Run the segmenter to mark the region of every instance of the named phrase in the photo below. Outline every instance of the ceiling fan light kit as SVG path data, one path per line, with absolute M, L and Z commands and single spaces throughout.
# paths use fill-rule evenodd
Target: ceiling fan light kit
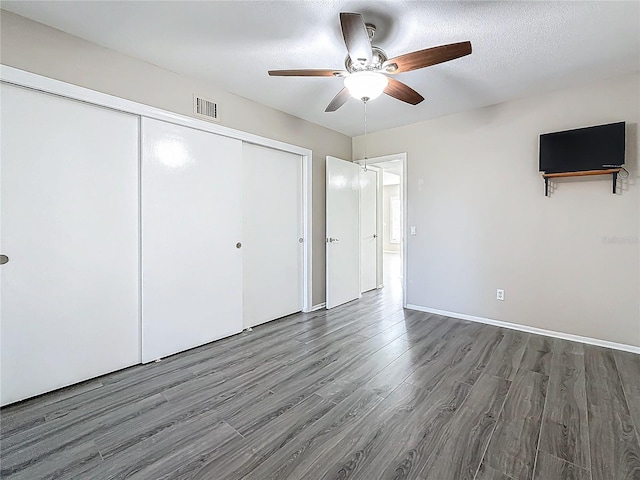
M 366 101 L 372 100 L 380 96 L 388 85 L 389 81 L 387 77 L 381 73 L 368 71 L 362 71 L 351 74 L 344 79 L 344 86 L 348 89 L 351 96 L 359 100 Z
M 349 96 L 366 102 L 376 98 L 383 93 L 409 104 L 416 105 L 423 101 L 424 97 L 407 85 L 388 76 L 423 68 L 452 60 L 471 54 L 472 50 L 470 41 L 443 45 L 412 52 L 389 59 L 383 49 L 372 44 L 376 28 L 373 24 L 365 24 L 362 14 L 342 12 L 340 16 L 341 29 L 348 54 L 345 63 L 345 70 L 327 69 L 273 70 L 268 72 L 270 76 L 303 76 L 344 77 L 344 88 L 334 97 L 325 110 L 327 112 L 335 111 L 348 101 Z

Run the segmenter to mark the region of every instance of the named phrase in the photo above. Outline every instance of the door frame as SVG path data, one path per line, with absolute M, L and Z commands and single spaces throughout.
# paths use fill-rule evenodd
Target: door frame
M 47 93 L 123 112 L 167 122 L 279 150 L 300 155 L 302 163 L 302 200 L 303 222 L 303 296 L 302 300 L 303 312 L 310 312 L 312 307 L 312 151 L 309 149 L 223 126 L 218 124 L 171 112 L 54 79 L 4 65 L 0 65 L 0 82 Z M 140 268 L 139 275 L 139 295 L 141 295 L 141 278 L 142 272 Z M 139 322 L 141 327 L 142 318 L 140 310 Z M 141 245 L 139 237 L 139 255 Z M 140 152 L 138 160 L 140 163 Z
M 382 163 L 394 160 L 399 160 L 402 166 L 402 172 L 400 186 L 400 193 L 402 208 L 402 237 L 401 244 L 402 266 L 402 287 L 403 307 L 407 308 L 407 279 L 408 257 L 408 241 L 407 237 L 408 225 L 407 170 L 407 152 L 393 154 L 370 158 L 354 160 L 354 163 L 364 165 L 366 160 L 366 166 L 376 167 L 376 163 Z M 378 258 L 379 265 L 381 265 L 382 259 Z M 379 271 L 382 272 L 382 267 Z M 382 278 L 379 282 L 382 283 Z

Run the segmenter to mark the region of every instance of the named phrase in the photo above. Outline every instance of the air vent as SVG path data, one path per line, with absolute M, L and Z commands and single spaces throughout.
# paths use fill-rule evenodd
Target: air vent
M 194 114 L 199 117 L 205 119 L 218 122 L 219 120 L 217 103 L 209 99 L 207 99 L 199 95 L 194 94 Z

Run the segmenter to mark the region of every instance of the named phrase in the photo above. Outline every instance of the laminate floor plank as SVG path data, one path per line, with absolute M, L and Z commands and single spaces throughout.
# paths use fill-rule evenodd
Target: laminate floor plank
M 40 412 L 42 408 L 75 397 L 80 394 L 94 390 L 104 385 L 98 380 L 90 380 L 43 395 L 34 398 L 26 401 L 17 403 L 2 410 L 2 433 L 6 435 L 21 429 L 29 428 L 29 423 L 39 423 L 44 422 L 45 418 Z M 36 412 L 35 416 L 30 415 L 34 412 Z
M 430 362 L 437 361 L 444 364 L 456 364 L 458 359 L 462 358 L 471 348 L 472 340 L 465 335 L 458 333 L 458 329 L 456 325 L 451 323 L 440 323 L 436 320 L 430 319 L 421 324 L 420 330 L 416 328 L 412 329 L 412 337 L 407 336 L 412 356 L 416 359 L 416 367 L 420 367 Z
M 547 453 L 588 470 L 590 469 L 590 451 L 584 363 L 584 355 L 573 353 L 576 349 L 567 343 L 557 343 L 549 381 L 549 389 L 541 433 L 539 450 Z
M 438 409 L 433 405 L 442 403 L 434 400 L 435 396 L 446 399 L 446 404 L 451 407 L 443 410 L 452 414 L 463 401 L 471 386 L 448 380 L 437 392 L 433 393 L 408 384 L 402 384 L 365 417 L 346 432 L 341 440 L 330 448 L 325 448 L 313 463 L 305 465 L 305 470 L 298 469 L 293 472 L 293 479 L 339 479 L 346 478 L 361 479 L 384 478 L 381 474 L 389 463 L 390 459 L 404 451 L 407 439 L 417 434 L 420 425 L 415 418 L 421 418 L 430 409 Z
M 212 393 L 207 397 L 196 400 L 191 396 L 189 402 L 184 402 L 182 398 L 172 401 L 168 401 L 146 411 L 142 411 L 137 415 L 110 427 L 107 431 L 103 431 L 93 437 L 104 460 L 110 458 L 137 444 L 187 422 L 194 418 L 201 418 L 205 415 L 211 414 L 215 418 L 222 420 L 225 409 L 231 405 L 235 408 L 242 409 L 253 405 L 261 399 L 271 394 L 257 383 L 232 395 L 226 390 L 212 388 Z
M 143 480 L 154 479 L 171 479 L 178 478 L 176 471 L 182 466 L 205 457 L 214 457 L 233 451 L 241 450 L 246 443 L 245 439 L 215 414 L 209 413 L 189 420 L 131 447 L 117 455 L 106 460 L 89 472 L 89 478 L 114 480 L 129 479 Z
M 536 468 L 534 480 L 593 480 L 589 470 L 580 467 L 553 456 L 545 452 L 540 452 L 536 464 Z
M 406 333 L 406 324 L 412 317 L 421 312 L 403 309 L 377 322 L 374 322 L 363 328 L 358 333 L 366 337 L 371 337 L 399 324 L 404 325 L 405 329 L 404 333 Z
M 504 333 L 498 329 L 489 329 L 480 332 L 473 337 L 469 337 L 471 343 L 466 346 L 461 359 L 459 361 L 454 357 L 448 357 L 444 354 L 439 360 L 450 364 L 454 364 L 459 362 L 464 362 L 468 367 L 468 371 L 466 375 L 459 380 L 472 385 L 477 381 L 481 374 L 485 373 L 486 368 L 497 347 L 502 341 L 504 337 Z M 455 348 L 450 348 L 451 352 L 455 351 Z
M 636 430 L 639 440 L 640 438 L 640 355 L 627 352 L 617 351 L 614 354 L 617 368 L 622 382 L 622 386 Z
M 76 395 L 67 397 L 60 401 L 48 403 L 42 406 L 36 405 L 22 413 L 9 424 L 12 430 L 5 430 L 5 422 L 0 422 L 2 440 L 6 440 L 12 435 L 29 431 L 33 427 L 38 427 L 42 422 L 33 422 L 31 419 L 44 417 L 46 422 L 61 417 L 68 417 L 69 422 L 76 417 L 89 417 L 93 415 L 100 415 L 108 411 L 138 400 L 155 395 L 170 387 L 180 385 L 195 376 L 187 370 L 181 369 L 163 371 L 157 368 L 149 368 L 147 377 L 139 374 L 145 369 L 146 365 L 126 370 L 131 378 L 124 377 L 122 371 L 114 373 L 118 375 L 119 380 L 113 380 L 110 375 L 100 377 L 102 387 L 84 391 Z M 23 404 L 5 407 L 10 410 Z M 56 395 L 63 391 L 51 392 Z M 0 415 L 4 417 L 4 407 Z M 30 403 L 32 399 L 25 402 Z
M 72 479 L 72 478 L 83 479 L 90 478 L 87 472 L 102 462 L 99 452 L 92 440 L 72 446 L 64 451 L 59 451 L 57 455 L 43 457 L 27 465 L 23 468 L 16 470 L 9 468 L 5 469 L 4 464 L 0 473 L 0 478 L 8 478 L 22 480 L 30 480 L 42 478 L 49 478 Z
M 275 391 L 283 389 L 290 390 L 311 384 L 315 385 L 322 397 L 322 388 L 334 384 L 337 378 L 347 375 L 372 356 L 384 365 L 389 364 L 408 349 L 406 339 L 400 337 L 379 349 L 377 344 L 371 352 L 368 344 L 362 344 L 352 349 L 331 353 L 325 356 L 317 358 L 311 358 L 289 365 L 283 371 L 271 376 L 263 385 L 270 390 Z
M 237 376 L 255 370 L 258 365 L 262 363 L 272 365 L 293 363 L 302 359 L 324 353 L 339 351 L 343 349 L 348 349 L 357 344 L 362 343 L 368 339 L 357 334 L 340 332 L 340 337 L 333 337 L 325 343 L 313 345 L 304 345 L 294 340 L 286 341 L 279 341 L 273 345 L 265 344 L 262 349 L 252 349 L 248 356 L 244 351 L 237 354 L 229 353 L 225 359 L 215 359 L 190 367 L 191 372 L 199 376 L 218 372 L 233 376 Z
M 505 330 L 501 333 L 504 335 L 498 346 L 494 350 L 489 361 L 484 369 L 484 373 L 500 377 L 509 380 L 513 379 L 520 366 L 523 355 L 529 338 L 529 334 L 514 330 Z
M 183 402 L 188 399 L 189 404 L 198 404 L 202 402 L 209 402 L 218 406 L 230 401 L 237 401 L 243 396 L 251 392 L 268 390 L 259 382 L 265 379 L 286 367 L 281 363 L 276 362 L 257 365 L 251 370 L 243 372 L 234 377 L 228 377 L 226 373 L 220 372 L 199 376 L 184 383 L 164 390 L 162 394 L 168 401 Z
M 9 479 L 104 479 L 303 480 L 327 479 L 504 480 L 545 480 L 635 480 L 640 478 L 640 450 L 637 433 L 640 404 L 640 356 L 402 308 L 402 290 L 395 284 L 333 309 L 294 314 L 226 338 L 148 364 L 135 366 L 0 409 L 0 477 Z
M 558 338 L 555 338 L 553 344 L 553 352 L 559 352 L 570 353 L 580 355 L 584 355 L 584 344 L 582 343 L 567 340 Z
M 151 397 L 129 404 L 106 415 L 90 417 L 77 417 L 74 422 L 68 422 L 66 418 L 59 418 L 51 422 L 47 422 L 38 428 L 38 432 L 28 432 L 10 437 L 2 443 L 2 464 L 3 476 L 7 476 L 24 471 L 28 471 L 35 465 L 39 463 L 55 463 L 54 459 L 72 458 L 75 450 L 83 445 L 91 444 L 95 447 L 94 438 L 101 433 L 115 425 L 153 409 L 166 401 L 159 393 Z
M 318 390 L 318 394 L 326 398 L 332 398 L 337 403 L 369 381 L 409 350 L 409 346 L 407 340 L 403 337 L 399 337 L 360 361 L 354 361 L 349 368 L 342 368 L 339 374 L 335 375 L 331 382 L 327 382 Z
M 335 321 L 325 324 L 318 328 L 306 332 L 296 337 L 296 339 L 304 343 L 316 340 L 341 329 L 347 328 L 354 323 L 361 323 L 362 321 L 359 314 L 354 314 L 347 312 L 338 317 L 339 321 Z M 379 321 L 400 311 L 402 309 L 398 305 L 384 306 L 371 307 L 367 309 L 367 317 L 363 322 L 365 326 Z M 361 305 L 355 313 L 361 313 L 367 308 Z
M 548 377 L 544 375 L 527 370 L 521 370 L 517 372 L 490 442 L 482 463 L 506 475 L 520 479 L 527 480 L 532 478 L 542 418 L 548 386 Z
M 520 368 L 527 369 L 537 373 L 540 373 L 548 376 L 551 368 L 551 361 L 553 357 L 554 345 L 554 339 L 552 338 L 538 335 L 530 335 L 521 361 Z
M 323 416 L 307 429 L 296 436 L 294 442 L 281 443 L 275 442 L 278 447 L 253 470 L 247 475 L 247 479 L 260 480 L 270 480 L 304 478 L 304 472 L 310 471 L 310 465 L 317 464 L 319 458 L 323 453 L 341 440 L 353 425 L 360 423 L 384 399 L 367 390 L 360 389 L 336 405 L 329 415 Z M 270 436 L 269 430 L 265 429 Z
M 431 447 L 437 439 L 446 434 L 446 429 L 456 415 L 469 394 L 472 387 L 467 384 L 447 379 L 440 387 L 429 392 L 424 403 L 420 405 L 402 421 L 395 421 L 382 433 L 388 438 L 386 447 L 376 454 L 374 459 L 363 466 L 354 477 L 359 479 L 378 478 L 385 479 L 408 478 L 418 478 L 422 467 L 428 460 L 432 452 Z
M 591 473 L 594 480 L 624 480 L 640 478 L 640 447 L 618 372 L 612 350 L 585 344 L 584 354 L 591 463 Z
M 511 382 L 500 377 L 488 376 L 481 376 L 472 388 L 464 403 L 454 417 L 434 439 L 429 449 L 433 451 L 422 464 L 419 478 L 426 480 L 473 480 L 481 464 L 483 455 L 491 438 L 497 420 L 511 386 Z
M 444 345 L 440 346 L 436 343 L 423 350 L 423 354 L 415 363 L 417 368 L 406 378 L 407 382 L 423 388 L 431 388 L 427 386 L 433 384 L 433 380 L 445 376 L 451 376 L 459 381 L 472 385 L 477 381 L 492 353 L 492 349 L 500 340 L 500 334 L 492 331 L 475 340 L 463 335 L 454 337 Z M 411 352 L 419 353 L 420 349 L 412 349 Z
M 420 363 L 420 358 L 413 353 L 410 349 L 401 355 L 387 366 L 376 374 L 362 385 L 363 388 L 385 398 L 403 383 L 407 378 L 417 367 Z
M 476 475 L 474 480 L 513 480 L 513 477 L 508 476 L 496 470 L 489 467 L 482 463 Z
M 313 425 L 336 408 L 336 404 L 317 395 L 308 397 L 291 408 L 272 418 L 261 427 L 256 428 L 250 438 L 246 438 L 243 448 L 239 449 L 231 447 L 216 451 L 214 455 L 205 454 L 189 463 L 185 463 L 174 473 L 173 478 L 232 480 L 244 478 L 257 468 L 266 460 L 279 451 L 286 448 Z

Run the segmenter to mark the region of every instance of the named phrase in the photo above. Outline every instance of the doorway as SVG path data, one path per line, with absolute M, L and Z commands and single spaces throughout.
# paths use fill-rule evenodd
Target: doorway
M 402 298 L 403 306 L 406 305 L 405 285 L 406 257 L 406 240 L 405 236 L 406 216 L 406 153 L 398 154 L 367 159 L 367 165 L 378 171 L 379 178 L 378 185 L 378 197 L 377 206 L 380 243 L 375 267 L 378 273 L 378 285 L 385 289 L 385 293 L 397 298 Z M 355 162 L 363 164 L 363 159 Z

